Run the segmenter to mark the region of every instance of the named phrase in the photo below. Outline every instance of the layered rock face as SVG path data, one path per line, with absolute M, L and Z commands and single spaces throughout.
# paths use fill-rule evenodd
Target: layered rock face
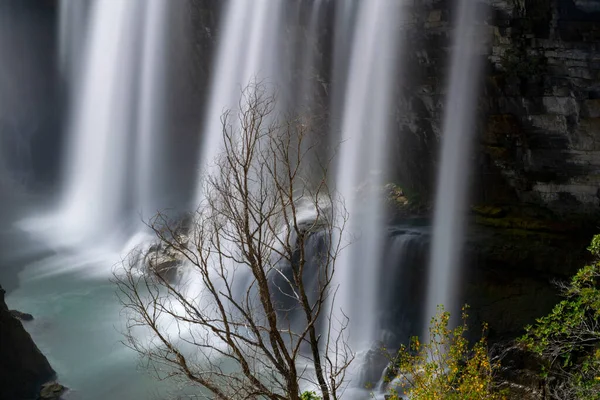
M 490 203 L 535 204 L 548 209 L 557 215 L 570 218 L 574 215 L 598 216 L 600 200 L 600 8 L 597 2 L 578 0 L 481 0 L 473 5 L 486 3 L 492 6 L 488 23 L 490 31 L 487 59 L 487 72 L 477 106 L 481 117 L 478 123 L 478 151 L 473 154 L 471 178 L 474 183 L 473 193 L 478 202 Z M 433 189 L 446 95 L 445 91 L 453 13 L 451 0 L 424 0 L 415 10 L 414 26 L 407 31 L 415 50 L 409 56 L 407 95 L 400 100 L 398 128 L 400 132 L 397 174 L 400 183 L 431 197 Z
M 482 142 L 483 154 L 514 190 L 520 201 L 531 202 L 545 205 L 557 213 L 576 213 L 597 214 L 600 202 L 600 88 L 600 8 L 596 2 L 571 0 L 515 1 L 512 6 L 497 7 L 492 53 L 490 57 L 491 69 L 487 84 L 488 114 Z
M 55 373 L 46 358 L 37 347 L 19 320 L 15 318 L 9 310 L 4 300 L 4 291 L 0 286 L 0 399 L 13 400 L 33 400 L 37 399 L 40 387 L 45 382 L 54 377 Z

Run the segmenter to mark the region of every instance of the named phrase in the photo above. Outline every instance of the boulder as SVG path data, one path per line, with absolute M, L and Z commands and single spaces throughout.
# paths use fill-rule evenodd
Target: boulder
M 169 282 L 173 282 L 176 280 L 178 273 L 178 268 L 182 262 L 168 254 L 162 253 L 149 253 L 146 257 L 146 265 L 149 271 L 154 273 L 160 276 L 164 279 Z
M 43 384 L 39 395 L 38 400 L 59 400 L 62 394 L 67 391 L 67 388 L 59 383 L 54 381 Z
M 147 271 L 158 275 L 169 282 L 175 282 L 179 275 L 179 267 L 185 262 L 185 257 L 181 252 L 174 249 L 174 248 L 163 243 L 157 243 L 150 246 L 143 255 L 143 264 Z M 188 238 L 181 234 L 177 239 L 178 243 L 180 243 L 184 246 L 187 246 Z
M 360 357 L 357 361 L 361 363 L 359 377 L 361 387 L 376 387 L 381 380 L 383 372 L 391 361 L 392 357 L 385 348 L 383 342 L 375 342 L 367 352 Z
M 527 351 L 513 342 L 508 343 L 499 343 L 491 348 L 491 353 L 494 358 L 500 362 L 500 368 L 497 372 L 496 380 L 500 388 L 508 392 L 508 398 L 512 398 L 524 400 L 541 400 L 546 398 L 547 388 L 547 381 L 542 378 L 543 364 L 541 360 L 534 354 Z
M 12 316 L 22 321 L 32 321 L 34 318 L 31 314 L 22 312 L 17 310 L 11 310 L 9 311 Z

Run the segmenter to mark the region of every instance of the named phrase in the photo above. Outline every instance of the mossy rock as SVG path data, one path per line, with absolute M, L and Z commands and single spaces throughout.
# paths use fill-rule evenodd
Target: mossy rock
M 509 216 L 502 218 L 479 215 L 474 219 L 477 224 L 496 228 L 516 230 L 526 231 L 547 232 L 554 232 L 561 233 L 570 231 L 573 228 L 568 224 L 558 221 L 533 219 Z
M 431 209 L 429 202 L 425 201 L 419 193 L 408 191 L 394 183 L 389 183 L 384 186 L 384 196 L 388 209 L 388 215 L 397 220 L 406 218 L 422 216 L 428 214 Z
M 478 205 L 471 207 L 472 211 L 477 215 L 490 218 L 500 218 L 506 216 L 506 210 L 500 207 L 491 205 Z
M 66 387 L 57 382 L 49 382 L 42 385 L 42 386 L 38 400 L 59 400 L 62 394 L 67 391 Z

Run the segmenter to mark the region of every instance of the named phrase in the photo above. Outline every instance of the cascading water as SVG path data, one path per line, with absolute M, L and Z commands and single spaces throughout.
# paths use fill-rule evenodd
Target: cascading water
M 485 14 L 482 3 L 474 5 L 471 0 L 460 0 L 457 4 L 456 28 L 453 39 L 452 57 L 443 127 L 441 160 L 437 177 L 437 189 L 435 203 L 433 237 L 431 251 L 425 317 L 426 323 L 436 313 L 437 305 L 442 305 L 452 313 L 456 315 L 460 268 L 460 259 L 465 230 L 465 214 L 468 200 L 469 172 L 469 163 L 475 130 L 474 125 L 477 106 L 477 93 L 482 66 L 482 55 L 478 48 L 482 41 L 481 24 Z
M 66 231 L 67 237 L 86 237 L 109 232 L 118 224 L 127 200 L 125 189 L 128 168 L 127 161 L 130 133 L 133 128 L 130 117 L 134 111 L 131 84 L 135 77 L 136 55 L 134 46 L 139 21 L 136 17 L 138 11 L 137 2 L 115 2 L 100 0 L 92 5 L 91 23 L 81 77 L 82 81 L 71 113 L 70 134 L 67 164 L 65 168 L 66 187 L 60 207 L 59 218 Z
M 80 69 L 78 62 L 80 57 L 73 56 L 83 53 L 86 37 L 86 28 L 90 2 L 78 0 L 60 0 L 59 15 L 59 53 L 58 58 L 59 64 L 59 68 L 64 77 L 74 85 L 78 83 L 73 74 Z
M 318 66 L 316 64 L 316 53 L 318 46 L 318 32 L 320 19 L 324 5 L 324 0 L 315 0 L 311 6 L 308 24 L 306 30 L 306 35 L 304 35 L 304 45 L 301 52 L 301 58 L 300 85 L 298 98 L 296 102 L 299 106 L 309 107 L 313 105 L 315 101 L 315 84 L 317 77 Z
M 379 273 L 378 266 L 381 254 L 384 231 L 384 225 L 380 192 L 386 170 L 385 141 L 390 132 L 391 94 L 394 86 L 397 67 L 396 63 L 399 47 L 397 31 L 402 9 L 400 1 L 374 0 L 358 3 L 358 17 L 345 92 L 346 96 L 342 120 L 342 140 L 336 185 L 345 201 L 349 217 L 349 233 L 357 237 L 354 243 L 341 254 L 336 273 L 339 285 L 338 304 L 350 319 L 351 345 L 358 347 L 369 347 L 375 336 L 377 328 L 376 314 L 377 290 L 376 284 L 364 284 L 372 281 Z
M 46 218 L 34 219 L 23 223 L 31 229 L 50 232 L 54 239 L 58 236 L 58 244 L 75 244 L 92 238 L 107 237 L 116 233 L 128 234 L 140 228 L 140 216 L 147 219 L 161 207 L 160 194 L 168 167 L 162 155 L 164 151 L 166 94 L 168 0 L 115 2 L 108 0 L 98 0 L 88 3 L 64 0 L 60 4 L 60 64 L 70 89 L 66 159 L 63 166 L 63 187 L 57 211 Z
M 241 90 L 254 81 L 262 81 L 273 82 L 277 75 L 275 68 L 277 61 L 276 41 L 281 15 L 281 2 L 272 3 L 268 0 L 259 0 L 251 3 L 245 0 L 230 0 L 227 5 L 222 25 L 224 31 L 223 38 L 219 45 L 214 69 L 216 73 L 212 82 L 205 120 L 202 130 L 202 146 L 199 162 L 197 185 L 197 193 L 193 207 L 197 207 L 203 200 L 203 182 L 211 164 L 222 148 L 223 136 L 221 117 L 226 110 L 235 110 L 240 106 Z
M 338 133 L 341 131 L 341 127 L 347 89 L 348 71 L 348 67 L 352 45 L 354 38 L 354 30 L 353 28 L 356 24 L 356 17 L 357 13 L 355 11 L 358 7 L 356 1 L 349 0 L 336 4 L 335 11 L 333 40 L 334 44 L 333 53 L 333 62 L 332 69 L 336 72 L 332 74 L 332 87 L 330 97 L 330 121 L 332 136 L 331 140 L 334 147 L 338 145 L 341 139 Z
M 164 133 L 167 128 L 165 121 L 166 97 L 165 87 L 167 71 L 166 59 L 167 55 L 167 20 L 164 16 L 168 14 L 169 0 L 146 0 L 146 11 L 143 34 L 143 48 L 139 97 L 139 104 L 137 127 L 137 140 L 136 153 L 137 160 L 135 181 L 137 188 L 134 202 L 141 211 L 141 216 L 146 220 L 154 215 L 164 203 L 160 201 L 162 188 L 167 177 L 165 170 L 166 163 L 163 153 L 165 146 Z
M 407 310 L 421 289 L 418 284 L 401 292 L 397 285 L 417 280 L 411 266 L 417 253 L 420 264 L 425 234 L 411 230 L 388 237 L 380 190 L 388 173 L 387 140 L 392 133 L 393 89 L 399 86 L 401 43 L 399 31 L 404 19 L 403 7 L 413 2 L 400 0 L 318 0 L 297 2 L 297 13 L 307 25 L 293 32 L 307 36 L 299 51 L 297 36 L 293 41 L 298 57 L 284 60 L 282 46 L 289 37 L 284 0 L 229 0 L 223 8 L 224 13 L 216 42 L 217 50 L 200 134 L 202 143 L 198 162 L 194 208 L 203 201 L 202 182 L 211 171 L 210 166 L 222 148 L 222 111 L 239 108 L 241 89 L 255 80 L 277 85 L 282 112 L 291 106 L 314 108 L 318 86 L 312 72 L 327 65 L 328 56 L 322 49 L 321 36 L 333 22 L 335 38 L 331 39 L 333 68 L 322 88 L 331 104 L 328 119 L 334 142 L 339 142 L 338 131 L 342 134 L 335 184 L 345 199 L 350 218 L 348 229 L 354 243 L 343 252 L 337 263 L 335 280 L 339 288 L 335 307 L 349 316 L 351 345 L 355 351 L 367 351 L 376 339 L 386 340 L 379 329 L 396 330 L 389 337 L 413 330 L 415 310 Z M 170 134 L 169 127 L 169 41 L 172 31 L 168 16 L 179 3 L 171 0 L 61 0 L 60 68 L 71 92 L 64 186 L 52 235 L 90 244 L 90 237 L 103 239 L 127 224 L 139 232 L 139 212 L 145 219 L 165 204 L 167 181 L 174 177 L 169 165 Z M 480 10 L 460 0 L 444 131 L 442 158 L 437 195 L 433 250 L 425 321 L 439 302 L 454 307 L 462 226 L 466 197 L 466 172 L 479 62 L 474 46 L 474 26 L 481 19 Z M 55 270 L 66 266 L 83 269 L 91 265 L 74 257 L 45 260 L 44 268 Z M 77 299 L 90 300 L 76 281 L 68 283 L 69 295 Z M 373 381 L 382 369 L 372 368 L 364 380 Z M 316 239 L 309 243 L 314 254 L 324 242 Z M 26 291 L 20 296 L 25 305 L 34 296 Z M 333 7 L 336 21 L 327 20 Z M 110 269 L 111 264 L 104 262 L 100 268 Z M 52 285 L 64 284 L 55 278 Z M 112 365 L 98 367 L 110 370 Z

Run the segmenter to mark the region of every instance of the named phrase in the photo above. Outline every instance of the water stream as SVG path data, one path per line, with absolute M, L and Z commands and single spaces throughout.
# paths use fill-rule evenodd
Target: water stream
M 386 139 L 391 133 L 391 91 L 396 83 L 397 55 L 400 50 L 398 40 L 398 21 L 403 19 L 401 3 L 384 0 L 374 0 L 358 3 L 358 16 L 351 53 L 348 75 L 344 92 L 346 93 L 341 121 L 342 143 L 340 150 L 336 186 L 344 199 L 349 216 L 349 227 L 350 241 L 354 241 L 351 247 L 341 255 L 337 277 L 340 289 L 338 306 L 348 315 L 350 322 L 351 344 L 359 348 L 368 348 L 375 337 L 378 325 L 375 319 L 378 288 L 374 285 L 363 284 L 379 274 L 379 263 L 383 240 L 384 215 L 382 209 L 382 191 L 388 163 L 385 148 Z M 362 296 L 355 296 L 359 290 Z
M 172 87 L 174 66 L 171 57 L 186 30 L 174 25 L 188 14 L 191 2 L 168 0 L 61 0 L 57 25 L 56 64 L 66 92 L 65 141 L 56 203 L 40 199 L 25 208 L 26 218 L 1 234 L 17 238 L 16 247 L 0 257 L 0 263 L 19 265 L 19 286 L 6 298 L 11 307 L 35 314 L 36 320 L 25 325 L 71 392 L 72 399 L 147 399 L 154 393 L 160 398 L 177 388 L 155 382 L 136 370 L 137 357 L 120 343 L 123 321 L 110 279 L 112 269 L 133 246 L 149 240 L 142 222 L 157 210 L 172 207 L 173 197 L 184 197 L 188 212 L 193 210 L 203 201 L 203 184 L 222 145 L 222 112 L 240 107 L 241 89 L 255 81 L 277 90 L 278 102 L 274 117 L 295 108 L 314 111 L 326 122 L 322 133 L 329 145 L 317 150 L 333 158 L 336 172 L 328 178 L 344 198 L 349 217 L 347 237 L 352 243 L 338 260 L 336 283 L 339 288 L 334 312 L 349 317 L 350 346 L 359 354 L 346 399 L 362 399 L 369 395 L 363 385 L 380 377 L 385 365 L 369 361 L 374 343 L 398 344 L 443 302 L 452 310 L 458 297 L 460 252 L 468 194 L 467 172 L 481 62 L 477 31 L 484 12 L 467 0 L 456 0 L 457 16 L 445 113 L 428 286 L 415 284 L 425 272 L 429 228 L 388 227 L 382 188 L 390 180 L 392 165 L 388 143 L 398 132 L 396 98 L 410 45 L 401 31 L 410 14 L 411 0 L 301 0 L 290 11 L 285 0 L 226 0 L 214 12 L 218 30 L 209 32 L 212 42 L 208 84 L 203 93 L 202 124 L 186 127 L 186 135 L 174 135 L 172 100 L 180 94 Z M 184 178 L 178 175 L 172 152 L 189 144 L 201 143 Z M 0 159 L 0 189 L 15 178 L 17 170 Z M 188 179 L 188 194 L 170 193 L 171 180 Z M 424 312 L 412 302 L 427 296 Z M 0 46 L 0 53 L 13 54 L 15 50 Z M 10 83 L 0 71 L 2 87 Z M 197 281 L 194 294 L 202 290 L 202 282 Z M 322 96 L 329 110 L 320 110 Z M 289 30 L 291 22 L 302 26 Z M 315 249 L 324 242 L 314 240 Z
M 465 226 L 468 198 L 470 162 L 474 140 L 478 90 L 483 59 L 480 47 L 485 34 L 481 24 L 485 16 L 485 10 L 483 6 L 474 7 L 470 0 L 460 0 L 456 6 L 456 16 L 449 81 L 449 88 L 446 100 L 443 128 L 441 160 L 437 177 L 432 250 L 425 310 L 426 321 L 436 314 L 437 305 L 442 305 L 455 316 L 460 306 L 457 302 L 459 293 L 461 253 L 465 234 Z

